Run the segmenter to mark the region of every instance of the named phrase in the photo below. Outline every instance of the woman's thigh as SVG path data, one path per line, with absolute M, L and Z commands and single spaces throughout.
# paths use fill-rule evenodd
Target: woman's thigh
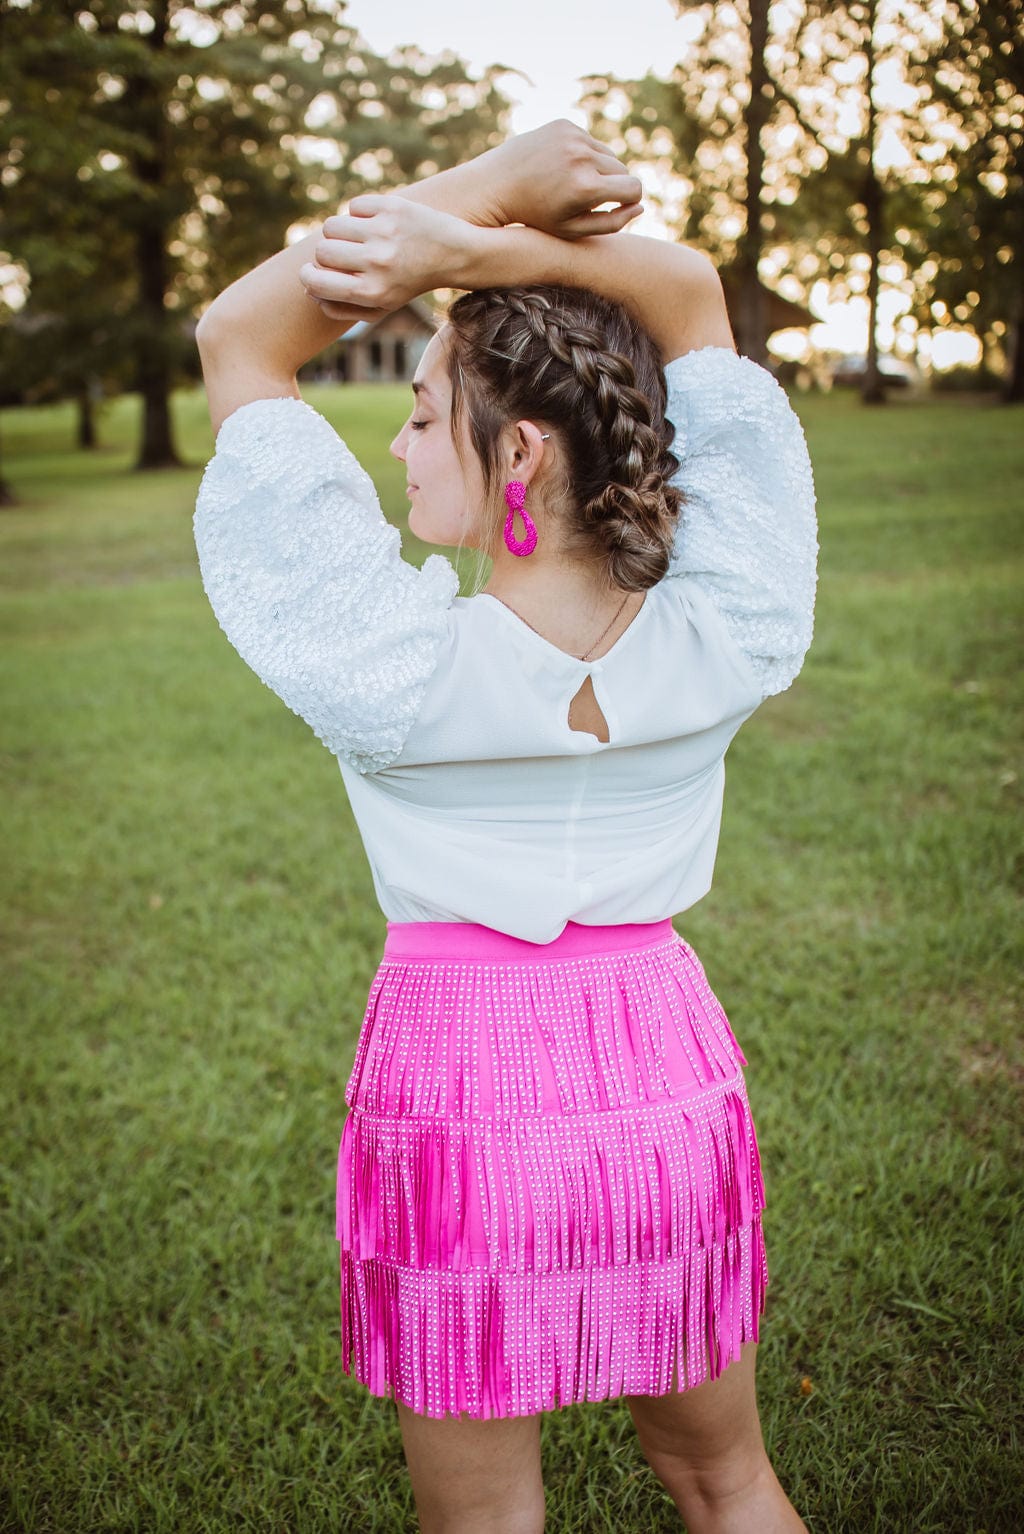
M 544 1498 L 541 1467 L 541 1414 L 509 1418 L 475 1419 L 464 1416 L 432 1418 L 414 1413 L 398 1402 L 398 1414 L 406 1457 L 422 1531 L 427 1534 L 436 1529 L 494 1530 L 496 1534 L 539 1534 L 544 1522 Z

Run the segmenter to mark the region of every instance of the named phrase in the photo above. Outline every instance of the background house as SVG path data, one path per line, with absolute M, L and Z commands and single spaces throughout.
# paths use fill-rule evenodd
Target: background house
M 806 307 L 788 300 L 761 282 L 759 286 L 765 303 L 766 328 L 768 337 L 783 329 L 808 330 L 817 320 Z M 744 334 L 743 281 L 741 273 L 733 266 L 726 266 L 719 269 L 726 305 L 738 350 L 743 355 L 748 354 L 748 337 Z
M 426 347 L 439 325 L 431 307 L 421 299 L 414 299 L 398 310 L 376 321 L 360 322 L 300 371 L 299 379 L 358 383 L 375 382 L 410 382 Z

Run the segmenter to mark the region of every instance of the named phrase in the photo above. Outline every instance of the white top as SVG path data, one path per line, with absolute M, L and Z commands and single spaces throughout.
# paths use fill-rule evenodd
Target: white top
M 384 913 L 392 921 L 471 921 L 541 944 L 553 940 L 570 920 L 587 925 L 660 921 L 696 903 L 710 888 L 721 820 L 725 751 L 740 725 L 766 696 L 789 687 L 801 665 L 812 634 L 817 548 L 812 477 L 801 425 L 770 373 L 726 349 L 707 348 L 676 359 L 665 368 L 684 503 L 668 576 L 647 594 L 638 615 L 605 656 L 585 663 L 555 648 L 490 595 L 459 598 L 456 571 L 445 557 L 431 554 L 419 571 L 401 559 L 399 533 L 384 520 L 373 484 L 328 422 L 300 399 L 268 399 L 245 404 L 224 421 L 198 494 L 194 528 L 204 586 L 219 623 L 240 655 L 338 758 Z M 608 727 L 608 743 L 568 727 L 568 705 L 588 675 Z

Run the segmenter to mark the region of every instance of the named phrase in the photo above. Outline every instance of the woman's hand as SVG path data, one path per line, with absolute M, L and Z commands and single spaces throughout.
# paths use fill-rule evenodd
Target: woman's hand
M 315 261 L 303 264 L 298 275 L 310 296 L 318 301 L 324 313 L 333 320 L 372 320 L 403 306 L 409 300 L 436 287 L 459 286 L 474 245 L 475 225 L 394 194 L 355 197 L 346 213 L 327 218 L 314 252 Z
M 474 164 L 485 170 L 492 190 L 493 216 L 490 221 L 496 224 L 523 224 L 567 240 L 617 232 L 641 212 L 642 183 L 596 139 L 567 120 L 556 120 L 539 129 L 514 137 L 480 157 Z M 616 206 L 603 212 L 594 211 L 608 201 Z
M 642 184 L 598 141 L 568 121 L 561 120 L 509 140 L 455 170 L 428 179 L 404 193 L 355 197 L 346 213 L 326 219 L 313 261 L 302 266 L 299 277 L 326 317 L 336 321 L 374 320 L 434 287 L 470 287 L 479 231 L 484 227 L 523 224 L 564 241 L 578 241 L 588 236 L 617 233 L 641 211 Z M 616 205 L 609 210 L 594 211 L 607 201 Z M 438 206 L 457 207 L 461 217 Z

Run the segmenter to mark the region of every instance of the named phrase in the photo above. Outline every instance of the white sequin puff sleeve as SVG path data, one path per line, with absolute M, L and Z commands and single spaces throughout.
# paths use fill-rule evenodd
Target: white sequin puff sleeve
M 764 697 L 788 688 L 799 671 L 812 637 L 817 548 L 814 488 L 803 430 L 780 385 L 767 370 L 727 349 L 708 347 L 672 360 L 665 369 L 668 392 L 667 416 L 677 430 L 674 450 L 682 466 L 673 480 L 685 494 L 669 574 L 690 576 L 706 591 L 756 672 Z
M 239 408 L 223 424 L 200 487 L 193 524 L 203 584 L 219 624 L 243 659 L 282 700 L 308 723 L 325 746 L 363 772 L 384 768 L 397 757 L 413 724 L 447 632 L 447 612 L 458 590 L 458 579 L 448 560 L 432 554 L 419 571 L 401 559 L 399 533 L 384 520 L 372 481 L 328 422 L 306 403 L 293 397 L 254 401 Z

